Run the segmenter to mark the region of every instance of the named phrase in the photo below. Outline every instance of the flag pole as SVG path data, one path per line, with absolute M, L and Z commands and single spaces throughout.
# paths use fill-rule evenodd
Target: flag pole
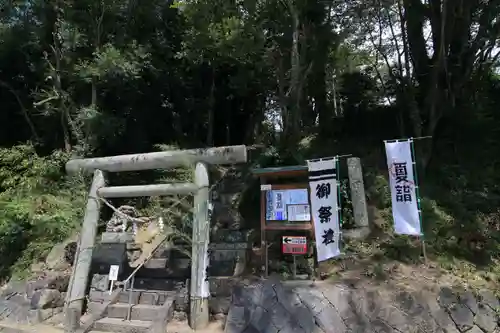
M 421 206 L 420 190 L 419 185 L 417 172 L 415 152 L 414 142 L 414 138 L 409 139 L 410 143 L 412 160 L 412 165 L 415 184 L 415 188 L 417 204 L 418 209 L 419 219 L 421 234 L 419 238 L 421 241 L 422 251 L 424 258 L 425 264 L 427 264 L 427 259 L 426 246 L 423 229 L 422 213 Z
M 388 140 L 383 140 L 384 143 L 399 142 L 407 141 L 411 140 L 415 141 L 416 140 L 430 139 L 433 137 L 431 136 L 421 136 L 419 137 L 403 138 Z
M 341 245 L 343 244 L 342 233 L 342 211 L 340 183 L 339 179 L 340 169 L 339 157 L 342 157 L 338 155 L 334 157 L 335 161 L 335 166 L 337 171 L 336 173 L 337 195 L 337 210 L 339 225 L 339 250 L 341 250 Z
M 340 168 L 339 161 L 339 156 L 335 156 L 335 164 L 337 172 L 336 173 L 337 194 L 337 199 L 338 203 L 337 205 L 339 224 L 340 228 L 342 225 L 342 220 L 341 201 L 341 193 L 340 188 L 339 173 L 340 171 L 339 166 Z

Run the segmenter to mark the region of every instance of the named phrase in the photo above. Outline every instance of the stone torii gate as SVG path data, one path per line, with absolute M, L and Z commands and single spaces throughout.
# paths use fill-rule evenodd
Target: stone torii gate
M 88 282 L 93 250 L 95 242 L 100 212 L 101 203 L 98 197 L 107 198 L 173 195 L 178 194 L 194 194 L 194 215 L 192 241 L 192 262 L 190 296 L 190 326 L 195 329 L 202 328 L 208 324 L 208 295 L 202 293 L 205 282 L 203 278 L 207 263 L 205 259 L 207 254 L 209 238 L 208 204 L 209 196 L 209 178 L 206 164 L 216 165 L 242 163 L 247 162 L 247 148 L 243 145 L 235 146 L 147 153 L 84 159 L 74 159 L 67 162 L 66 170 L 69 175 L 79 172 L 89 173 L 93 172 L 93 180 L 90 190 L 80 237 L 77 256 L 69 285 L 67 302 L 65 332 L 73 332 L 79 328 Z M 188 165 L 196 165 L 194 183 L 172 184 L 157 184 L 134 186 L 106 186 L 106 182 L 104 172 L 120 172 L 159 169 L 167 169 Z

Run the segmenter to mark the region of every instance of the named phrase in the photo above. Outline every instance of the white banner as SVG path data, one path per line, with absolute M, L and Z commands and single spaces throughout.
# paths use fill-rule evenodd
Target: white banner
M 311 212 L 313 219 L 315 234 L 317 254 L 317 258 L 318 262 L 340 255 L 340 226 L 338 210 L 338 197 L 336 159 L 328 160 L 308 161 Z
M 395 233 L 407 235 L 421 235 L 422 233 L 420 222 L 418 205 L 416 193 L 416 184 L 413 171 L 413 164 L 410 140 L 394 142 L 385 142 L 385 146 L 389 173 L 390 185 L 392 200 L 392 207 Z

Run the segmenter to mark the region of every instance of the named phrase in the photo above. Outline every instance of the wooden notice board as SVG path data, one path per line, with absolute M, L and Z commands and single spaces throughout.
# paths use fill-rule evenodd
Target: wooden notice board
M 265 275 L 268 276 L 268 243 L 266 231 L 303 231 L 310 234 L 311 240 L 314 240 L 314 232 L 310 208 L 309 193 L 309 185 L 307 181 L 307 177 L 308 171 L 306 166 L 292 166 L 288 167 L 283 167 L 259 169 L 254 169 L 252 173 L 260 179 L 260 193 L 261 245 L 264 265 L 265 269 Z M 273 207 L 269 207 L 271 200 Z M 277 202 L 281 199 L 281 205 Z M 279 211 L 275 208 L 279 206 Z

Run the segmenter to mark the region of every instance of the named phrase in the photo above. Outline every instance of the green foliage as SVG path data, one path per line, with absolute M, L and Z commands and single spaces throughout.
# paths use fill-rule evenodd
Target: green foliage
M 79 179 L 65 180 L 61 171 L 68 156 L 59 152 L 55 152 L 50 156 L 42 158 L 38 156 L 31 145 L 22 145 L 7 149 L 0 149 L 1 162 L 0 173 L 1 185 L 4 191 L 0 195 L 0 256 L 5 259 L 0 263 L 0 277 L 7 277 L 10 273 L 19 274 L 27 273 L 30 265 L 44 258 L 53 246 L 68 237 L 76 231 L 81 223 L 83 210 L 85 202 L 85 191 L 83 182 Z
M 498 222 L 500 217 L 500 212 L 496 207 L 499 198 L 492 194 L 472 193 L 468 190 L 475 185 L 463 186 L 460 182 L 465 177 L 451 173 L 445 176 L 441 172 L 439 178 L 429 177 L 420 185 L 422 192 L 421 204 L 424 235 L 429 254 L 449 264 L 451 258 L 464 260 L 471 262 L 479 267 L 496 267 L 496 262 L 500 256 L 500 226 Z M 410 262 L 420 261 L 421 254 L 420 243 L 408 237 L 392 235 L 392 218 L 391 199 L 387 177 L 379 171 L 374 170 L 367 176 L 368 188 L 368 196 L 372 204 L 376 206 L 382 220 L 378 220 L 376 226 L 383 234 L 381 247 L 387 257 Z M 453 185 L 454 189 L 450 191 L 449 187 L 442 187 L 442 182 L 449 182 Z M 475 179 L 476 187 L 480 179 Z
M 149 65 L 148 61 L 150 56 L 145 48 L 134 42 L 123 51 L 110 44 L 106 44 L 98 51 L 94 52 L 92 61 L 84 61 L 80 64 L 76 65 L 75 69 L 78 74 L 85 82 L 90 83 L 93 79 L 97 79 L 101 82 L 105 82 L 110 79 L 118 79 L 131 80 L 140 78 L 141 71 Z
M 51 183 L 55 183 L 62 180 L 62 165 L 68 156 L 56 150 L 52 155 L 46 158 L 42 158 L 37 155 L 33 146 L 29 144 L 11 147 L 10 149 L 0 148 L 0 190 L 7 192 L 15 192 L 21 190 L 29 190 L 42 187 L 52 187 Z

